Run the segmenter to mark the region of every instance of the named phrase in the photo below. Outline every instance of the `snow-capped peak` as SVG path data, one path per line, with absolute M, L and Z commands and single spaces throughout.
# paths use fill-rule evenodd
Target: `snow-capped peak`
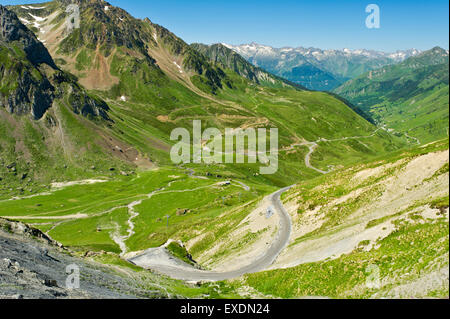
M 246 58 L 262 56 L 269 57 L 286 57 L 286 55 L 300 55 L 320 60 L 335 56 L 342 56 L 355 57 L 359 56 L 371 59 L 382 58 L 388 58 L 398 62 L 400 62 L 410 57 L 421 53 L 418 49 L 400 50 L 390 53 L 364 49 L 354 49 L 344 48 L 340 50 L 335 49 L 327 50 L 323 50 L 318 48 L 308 47 L 310 48 L 300 47 L 295 48 L 289 47 L 277 48 L 253 42 L 249 44 L 233 45 L 222 43 L 225 46 L 233 50 Z

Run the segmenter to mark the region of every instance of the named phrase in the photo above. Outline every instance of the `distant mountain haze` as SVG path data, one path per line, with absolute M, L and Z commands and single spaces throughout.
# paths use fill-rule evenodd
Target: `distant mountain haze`
M 306 48 L 302 47 L 294 48 L 289 47 L 279 48 L 275 48 L 268 46 L 255 43 L 236 45 L 223 44 L 238 53 L 251 63 L 272 73 L 304 86 L 309 89 L 316 90 L 325 90 L 330 91 L 346 81 L 362 74 L 367 71 L 379 68 L 383 66 L 400 62 L 411 56 L 417 55 L 421 51 L 414 49 L 389 53 L 362 49 L 358 50 L 342 49 L 344 50 L 324 50 L 316 48 Z

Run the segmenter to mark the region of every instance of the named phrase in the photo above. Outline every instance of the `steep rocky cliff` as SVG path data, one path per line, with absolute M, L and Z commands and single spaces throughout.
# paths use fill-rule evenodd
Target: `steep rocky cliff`
M 74 112 L 88 116 L 100 116 L 106 119 L 108 107 L 104 102 L 90 97 L 76 82 L 74 77 L 60 70 L 56 65 L 46 48 L 26 26 L 22 24 L 17 15 L 0 5 L 0 107 L 4 107 L 10 113 L 21 115 L 29 114 L 35 119 L 40 119 L 52 105 L 55 99 L 68 98 Z

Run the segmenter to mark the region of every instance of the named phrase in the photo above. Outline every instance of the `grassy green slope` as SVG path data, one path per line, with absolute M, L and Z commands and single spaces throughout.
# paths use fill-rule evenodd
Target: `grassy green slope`
M 0 68 L 2 76 L 0 82 L 0 191 L 0 198 L 10 197 L 14 194 L 30 195 L 36 192 L 54 180 L 65 179 L 73 179 L 101 174 L 111 174 L 108 168 L 131 169 L 124 156 L 116 157 L 111 154 L 112 140 L 107 141 L 99 132 L 113 123 L 107 115 L 108 109 L 106 103 L 86 92 L 75 80 L 73 76 L 58 69 L 44 46 L 35 38 L 34 34 L 21 24 L 15 15 L 1 7 L 1 15 L 5 22 L 5 29 L 14 34 L 10 37 L 6 31 L 0 38 Z
M 350 164 L 402 146 L 401 140 L 377 128 L 359 116 L 342 102 L 328 94 L 290 89 L 277 89 L 258 86 L 231 73 L 227 76 L 233 80 L 234 87 L 221 89 L 217 95 L 217 101 L 198 98 L 198 104 L 191 101 L 191 105 L 178 108 L 163 109 L 157 105 L 110 101 L 103 95 L 111 107 L 110 115 L 117 123 L 109 130 L 116 136 L 137 147 L 161 165 L 171 164 L 167 153 L 173 142 L 168 139 L 171 130 L 177 127 L 185 127 L 192 131 L 192 121 L 200 119 L 204 128 L 217 127 L 222 130 L 228 127 L 275 127 L 279 128 L 280 167 L 278 173 L 272 176 L 256 176 L 259 172 L 259 164 L 213 165 L 198 167 L 203 173 L 210 172 L 230 171 L 231 175 L 240 178 L 248 178 L 280 186 L 295 182 L 298 178 L 304 179 L 318 174 L 304 165 L 304 157 L 308 150 L 306 146 L 291 147 L 291 145 L 306 141 L 316 141 L 322 138 L 333 140 L 347 137 L 362 136 L 361 143 L 357 140 L 345 140 L 333 142 L 320 142 L 320 147 L 312 158 L 312 163 L 322 168 L 332 165 Z
M 247 275 L 244 281 L 235 282 L 235 286 L 247 285 L 264 294 L 275 297 L 290 298 L 317 296 L 337 298 L 379 298 L 448 297 L 448 281 L 444 275 L 448 270 L 448 238 L 449 234 L 448 211 L 448 138 L 428 145 L 380 157 L 375 161 L 357 165 L 328 175 L 300 183 L 283 196 L 286 203 L 297 208 L 292 211 L 295 229 L 290 245 L 279 258 L 275 266 L 285 268 Z M 374 278 L 371 269 L 379 270 L 379 286 L 366 286 L 367 282 Z M 354 247 L 341 252 L 339 247 L 353 242 L 357 243 Z M 294 260 L 300 260 L 298 265 L 284 266 Z M 317 256 L 318 261 L 307 261 L 312 256 Z M 424 168 L 423 163 L 427 163 L 428 167 Z
M 277 174 L 270 176 L 258 176 L 259 165 L 215 165 L 199 168 L 202 172 L 233 176 L 282 186 L 317 175 L 315 171 L 305 167 L 304 158 L 309 149 L 305 146 L 290 146 L 303 141 L 316 141 L 321 138 L 334 139 L 356 136 L 367 136 L 364 141 L 346 140 L 331 142 L 319 142 L 320 146 L 312 158 L 312 163 L 324 170 L 330 165 L 349 164 L 403 146 L 402 141 L 385 132 L 379 131 L 373 136 L 376 128 L 358 115 L 338 99 L 328 94 L 298 90 L 291 87 L 279 88 L 260 86 L 227 68 L 221 63 L 212 60 L 200 53 L 167 30 L 149 21 L 135 19 L 123 10 L 101 1 L 80 1 L 82 27 L 65 36 L 60 29 L 59 23 L 66 20 L 62 2 L 54 1 L 44 5 L 45 9 L 36 10 L 35 14 L 49 17 L 45 23 L 53 27 L 52 31 L 39 36 L 61 35 L 56 42 L 46 44 L 63 67 L 79 76 L 81 82 L 92 85 L 87 79 L 93 77 L 107 86 L 102 89 L 98 88 L 90 91 L 109 103 L 110 110 L 109 115 L 114 123 L 107 127 L 99 128 L 100 134 L 136 148 L 140 153 L 161 165 L 170 164 L 168 152 L 173 142 L 168 140 L 171 130 L 177 127 L 191 128 L 193 119 L 201 119 L 205 127 L 278 127 L 280 135 L 280 168 Z M 17 6 L 12 7 L 22 18 L 31 20 L 28 10 Z
M 55 239 L 76 250 L 85 251 L 91 250 L 98 251 L 102 250 L 119 253 L 120 249 L 112 237 L 116 234 L 127 235 L 129 227 L 128 219 L 134 223 L 134 235 L 125 241 L 130 251 L 135 251 L 162 245 L 171 237 L 187 241 L 206 229 L 221 230 L 217 235 L 216 240 L 224 236 L 231 227 L 224 227 L 229 223 L 238 223 L 249 213 L 242 206 L 275 189 L 261 184 L 248 183 L 252 190 L 246 191 L 237 183 L 224 187 L 216 184 L 224 180 L 220 178 L 199 179 L 187 176 L 187 172 L 181 169 L 162 168 L 155 171 L 143 172 L 137 175 L 115 178 L 101 177 L 105 181 L 89 185 L 68 186 L 62 189 L 53 189 L 48 192 L 32 197 L 25 197 L 15 200 L 0 200 L 0 215 L 25 221 L 47 232 Z M 128 205 L 136 201 L 134 210 L 140 214 L 131 220 Z M 166 225 L 166 215 L 170 215 L 169 226 Z M 217 228 L 218 223 L 223 226 Z
M 440 48 L 434 48 L 415 57 L 410 58 L 399 64 L 382 68 L 368 73 L 356 79 L 349 81 L 334 91 L 343 96 L 362 109 L 370 114 L 377 122 L 385 124 L 396 131 L 403 132 L 418 139 L 423 143 L 448 136 L 448 67 L 448 53 Z

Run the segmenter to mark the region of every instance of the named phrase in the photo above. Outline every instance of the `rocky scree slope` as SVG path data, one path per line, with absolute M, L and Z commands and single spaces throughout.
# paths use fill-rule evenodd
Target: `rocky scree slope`
M 72 255 L 57 243 L 38 230 L 21 223 L 0 219 L 0 299 L 60 299 L 99 298 L 166 298 L 168 294 L 158 289 L 144 289 L 138 281 L 128 276 L 120 275 L 116 270 Z M 67 289 L 66 282 L 68 275 L 65 268 L 70 265 L 75 265 L 79 267 L 80 273 L 80 289 Z

